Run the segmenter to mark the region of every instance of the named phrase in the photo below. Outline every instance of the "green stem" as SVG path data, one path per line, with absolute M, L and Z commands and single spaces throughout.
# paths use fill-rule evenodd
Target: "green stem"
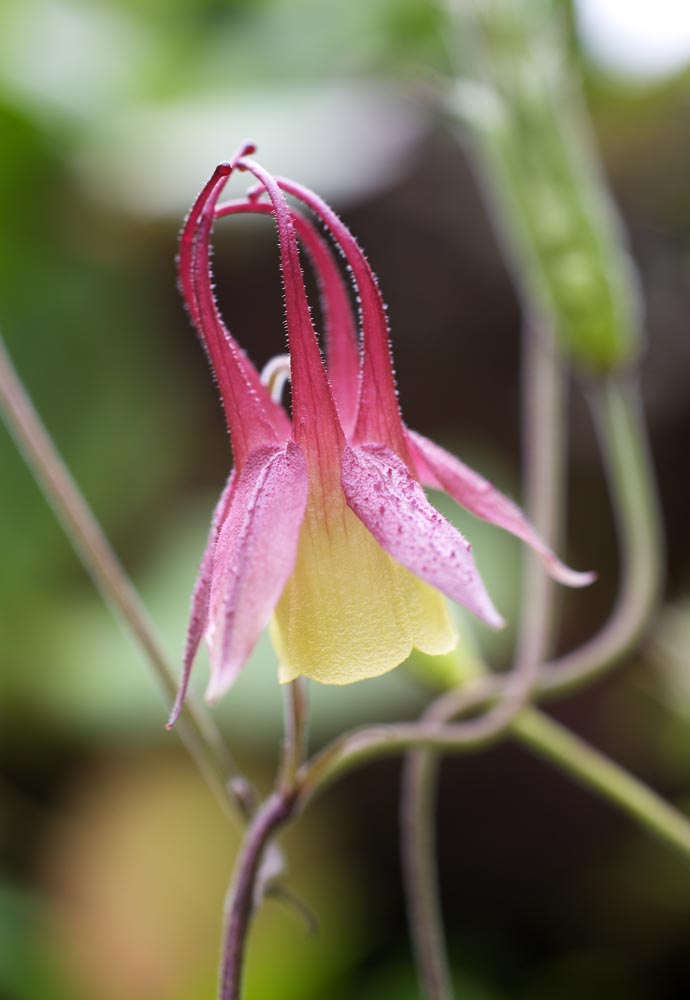
M 435 850 L 436 791 L 440 758 L 431 750 L 415 750 L 407 754 L 403 770 L 401 796 L 401 855 L 410 930 L 423 995 L 429 1000 L 449 1000 L 453 997 L 443 926 Z M 526 506 L 528 515 L 546 543 L 553 547 L 563 501 L 564 430 L 563 379 L 552 344 L 533 323 L 525 327 L 522 406 Z M 524 553 L 523 600 L 515 667 L 501 686 L 503 694 L 496 708 L 483 719 L 486 729 L 498 733 L 508 728 L 517 714 L 530 701 L 551 639 L 552 599 L 553 588 L 539 559 L 529 552 Z M 445 722 L 457 714 L 453 698 L 440 700 L 424 718 Z
M 545 543 L 556 550 L 563 517 L 566 445 L 565 418 L 565 378 L 556 355 L 553 339 L 544 333 L 544 328 L 533 323 L 526 326 L 523 342 L 523 374 L 522 397 L 523 421 L 524 507 L 528 517 Z M 517 671 L 527 675 L 523 703 L 531 696 L 538 681 L 540 669 L 549 651 L 553 629 L 553 582 L 544 569 L 542 561 L 527 547 L 523 555 L 522 603 L 516 655 Z
M 453 994 L 443 923 L 436 855 L 436 834 L 435 830 L 436 796 L 440 758 L 438 754 L 428 750 L 412 750 L 406 754 L 402 773 L 400 807 L 400 839 L 402 871 L 411 941 L 422 993 L 426 1000 L 452 1000 Z M 473 702 L 477 705 L 500 689 L 497 679 L 486 677 L 473 687 L 474 696 L 465 695 L 464 708 L 469 709 Z M 433 703 L 426 718 L 442 721 L 450 695 Z M 453 692 L 451 716 L 456 714 L 456 692 Z
M 428 1000 L 452 1000 L 453 996 L 442 915 L 436 854 L 436 827 L 435 822 L 439 760 L 437 755 L 428 751 L 411 751 L 406 755 L 403 768 L 401 789 L 400 834 L 402 870 L 410 934 L 422 995 Z
M 654 477 L 635 384 L 612 380 L 592 389 L 592 404 L 598 416 L 599 432 L 611 487 L 614 510 L 620 533 L 623 567 L 620 595 L 610 621 L 597 636 L 579 650 L 548 665 L 540 679 L 539 690 L 543 693 L 561 692 L 598 675 L 624 656 L 643 633 L 656 604 L 662 576 L 662 544 Z M 369 760 L 413 747 L 456 752 L 460 750 L 477 749 L 498 738 L 502 733 L 486 726 L 486 718 L 449 726 L 441 726 L 427 721 L 357 730 L 342 737 L 326 748 L 302 769 L 301 778 L 306 798 L 337 776 Z M 646 821 L 664 838 L 667 830 L 657 822 L 660 814 L 669 809 L 677 826 L 690 828 L 686 819 L 648 790 L 645 795 L 636 796 L 635 803 L 650 801 L 657 804 Z M 637 805 L 624 803 L 619 785 L 611 790 L 611 798 L 638 819 Z M 592 787 L 604 793 L 607 788 L 593 775 Z M 628 775 L 628 788 L 645 788 Z M 522 739 L 530 740 L 530 728 L 521 731 Z M 552 759 L 563 766 L 564 761 L 555 754 Z M 612 764 L 615 773 L 623 773 Z
M 598 677 L 625 657 L 641 638 L 657 606 L 663 578 L 664 547 L 655 478 L 636 381 L 619 379 L 592 386 L 590 402 L 596 421 L 603 458 L 612 499 L 621 555 L 621 582 L 615 607 L 609 620 L 597 635 L 574 651 L 546 664 L 540 678 L 540 693 L 551 695 L 573 689 Z
M 497 730 L 495 726 L 486 727 L 486 716 L 451 725 L 440 725 L 435 719 L 427 721 L 426 717 L 419 722 L 384 724 L 357 728 L 338 738 L 318 753 L 300 769 L 297 778 L 301 798 L 306 802 L 336 779 L 364 764 L 408 750 L 417 748 L 441 751 L 478 750 L 496 741 L 504 732 L 504 728 Z M 483 689 L 484 677 L 477 682 L 478 691 L 473 684 L 464 689 L 460 697 L 464 697 L 462 709 L 470 709 L 489 700 Z
M 577 777 L 578 782 L 616 805 L 636 822 L 665 842 L 680 850 L 690 862 L 690 819 L 634 776 L 537 709 L 529 707 L 523 710 L 511 725 L 509 733 L 569 775 Z M 303 804 L 325 788 L 330 782 L 364 764 L 417 747 L 450 753 L 482 749 L 488 742 L 485 732 L 474 724 L 482 720 L 471 720 L 463 724 L 439 725 L 436 721 L 372 727 L 351 733 L 339 746 L 337 755 L 333 747 L 319 755 L 301 770 L 299 777 L 300 800 Z M 454 695 L 459 710 L 491 697 L 490 691 L 485 689 L 461 705 L 458 693 Z
M 528 708 L 513 722 L 513 735 L 522 745 L 568 774 L 584 787 L 599 794 L 608 801 L 616 805 L 639 825 L 663 842 L 674 847 L 682 853 L 686 861 L 690 861 L 690 820 L 641 781 L 567 729 L 535 708 Z
M 290 788 L 294 787 L 296 776 L 306 757 L 308 729 L 308 705 L 306 679 L 299 678 L 284 687 L 284 722 L 285 732 L 282 757 L 280 765 L 277 787 Z
M 98 590 L 122 621 L 149 664 L 167 700 L 174 701 L 177 685 L 177 678 L 136 591 L 109 544 L 100 526 L 61 459 L 16 373 L 3 341 L 0 337 L 0 407 L 19 448 Z M 212 718 L 193 698 L 188 697 L 182 712 L 178 731 L 190 755 L 223 807 L 244 819 L 251 811 L 252 789 L 239 771 Z

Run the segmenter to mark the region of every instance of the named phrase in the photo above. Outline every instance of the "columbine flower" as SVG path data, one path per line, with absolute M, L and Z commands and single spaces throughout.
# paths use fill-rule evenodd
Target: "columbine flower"
M 382 674 L 403 662 L 415 647 L 431 655 L 450 652 L 457 640 L 443 595 L 450 597 L 493 628 L 503 624 L 477 571 L 468 541 L 429 504 L 421 484 L 445 490 L 472 513 L 513 533 L 539 553 L 552 577 L 575 587 L 589 583 L 593 576 L 568 570 L 547 548 L 516 505 L 460 461 L 402 424 L 396 395 L 385 311 L 375 278 L 354 237 L 321 198 L 294 182 L 274 178 L 249 157 L 255 150 L 247 145 L 233 161 L 219 165 L 195 202 L 182 233 L 178 265 L 182 292 L 193 322 L 210 357 L 220 391 L 232 443 L 235 465 L 216 509 L 193 598 L 182 683 L 173 718 L 179 710 L 199 643 L 205 633 L 213 670 L 206 698 L 216 700 L 233 682 L 267 623 L 280 659 L 281 682 L 302 675 L 324 683 L 342 684 Z M 292 395 L 292 422 L 274 399 L 220 318 L 214 299 L 210 269 L 210 239 L 214 217 L 248 212 L 271 214 L 277 222 L 285 301 Z M 327 374 L 313 327 L 300 266 L 297 235 L 308 252 L 319 280 L 327 325 Z M 288 205 L 285 192 L 297 199 L 323 223 L 349 266 L 360 304 L 360 344 L 343 281 L 331 252 L 305 215 Z M 217 202 L 228 178 L 235 169 L 251 173 L 258 182 L 245 199 L 221 205 Z

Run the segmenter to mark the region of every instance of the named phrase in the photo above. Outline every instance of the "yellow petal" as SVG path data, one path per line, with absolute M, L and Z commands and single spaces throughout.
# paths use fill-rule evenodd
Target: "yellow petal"
M 296 564 L 271 621 L 271 635 L 281 662 L 280 682 L 288 682 L 301 675 L 326 684 L 345 684 L 383 674 L 406 660 L 414 647 L 433 655 L 447 653 L 456 646 L 457 638 L 443 595 L 394 561 L 347 506 L 339 485 L 323 503 L 318 488 L 311 493 L 300 535 Z

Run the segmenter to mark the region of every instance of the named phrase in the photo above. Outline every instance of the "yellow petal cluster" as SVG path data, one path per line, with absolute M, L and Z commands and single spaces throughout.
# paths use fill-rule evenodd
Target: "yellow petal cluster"
M 271 622 L 271 636 L 280 660 L 280 681 L 286 683 L 301 675 L 324 684 L 342 685 L 383 674 L 403 662 L 415 648 L 432 655 L 448 653 L 457 645 L 457 634 L 450 619 L 445 598 L 439 591 L 422 581 L 390 557 L 350 509 L 338 484 L 326 494 L 313 483 L 300 535 L 295 568 L 285 588 Z

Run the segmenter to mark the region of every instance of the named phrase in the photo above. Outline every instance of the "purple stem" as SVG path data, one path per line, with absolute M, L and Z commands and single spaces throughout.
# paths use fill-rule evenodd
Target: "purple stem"
M 247 938 L 255 903 L 257 877 L 265 850 L 273 834 L 291 818 L 296 804 L 296 792 L 284 789 L 270 796 L 256 814 L 247 832 L 242 851 L 236 866 L 226 904 L 225 944 L 220 979 L 219 1000 L 240 1000 L 242 987 L 242 977 Z

